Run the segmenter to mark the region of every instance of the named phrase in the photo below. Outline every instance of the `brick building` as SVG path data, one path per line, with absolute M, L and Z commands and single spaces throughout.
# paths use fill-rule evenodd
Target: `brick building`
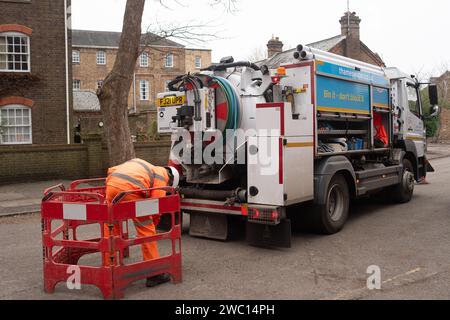
M 441 108 L 440 123 L 440 127 L 438 135 L 438 140 L 442 142 L 450 142 L 450 71 L 445 71 L 441 76 L 437 77 L 432 77 L 429 82 L 436 84 L 438 88 L 439 98 L 439 104 Z
M 309 44 L 307 46 L 340 55 L 348 57 L 365 62 L 381 66 L 386 66 L 379 55 L 367 47 L 360 39 L 360 25 L 361 19 L 355 14 L 357 13 L 346 12 L 339 21 L 341 26 L 341 33 L 336 36 Z M 268 58 L 264 63 L 270 67 L 274 67 L 278 66 L 282 63 L 286 63 L 292 60 L 293 52 L 297 49 L 294 49 L 283 51 L 283 43 L 277 38 L 272 38 L 267 44 L 268 54 Z
M 444 106 L 450 107 L 450 71 L 445 71 L 441 76 L 437 77 L 432 77 L 430 78 L 430 82 L 437 85 L 438 89 L 440 104 Z
M 187 49 L 182 45 L 170 40 L 161 38 L 153 34 L 149 33 L 142 36 L 141 54 L 137 61 L 134 75 L 135 80 L 130 90 L 129 103 L 130 111 L 137 112 L 154 109 L 156 93 L 165 91 L 167 83 L 179 74 L 198 71 L 202 68 L 211 64 L 211 50 L 199 49 Z M 81 90 L 96 91 L 113 66 L 119 45 L 121 33 L 115 32 L 72 30 L 72 50 L 73 90 Z
M 72 138 L 71 127 L 71 116 L 72 110 L 71 67 L 69 58 L 71 42 L 70 23 L 70 9 L 70 0 L 59 1 L 49 0 L 0 0 L 0 153 L 12 147 L 5 145 L 13 145 L 16 149 L 25 144 L 68 144 Z

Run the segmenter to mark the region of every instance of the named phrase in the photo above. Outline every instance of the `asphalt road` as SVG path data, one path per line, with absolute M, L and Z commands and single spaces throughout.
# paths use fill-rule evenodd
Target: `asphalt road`
M 183 239 L 183 283 L 177 285 L 165 284 L 157 288 L 147 289 L 141 280 L 126 290 L 126 298 L 131 299 L 450 299 L 450 157 L 431 161 L 437 172 L 428 176 L 429 184 L 416 186 L 414 199 L 410 203 L 402 205 L 385 204 L 375 201 L 360 201 L 352 205 L 350 218 L 344 230 L 338 234 L 330 236 L 320 236 L 304 233 L 294 233 L 291 249 L 266 249 L 249 246 L 244 240 L 224 242 L 192 238 L 186 235 Z M 64 283 L 59 284 L 54 294 L 45 294 L 42 290 L 42 258 L 39 215 L 0 218 L 0 299 L 101 299 L 100 292 L 93 286 L 83 286 L 81 290 L 68 290 Z M 370 290 L 366 289 L 367 269 L 371 265 L 378 265 L 381 271 L 381 290 Z M 86 258 L 86 263 L 99 263 L 99 256 Z M 139 252 L 137 247 L 132 252 L 132 256 L 138 256 Z M 85 230 L 86 234 L 95 230 Z

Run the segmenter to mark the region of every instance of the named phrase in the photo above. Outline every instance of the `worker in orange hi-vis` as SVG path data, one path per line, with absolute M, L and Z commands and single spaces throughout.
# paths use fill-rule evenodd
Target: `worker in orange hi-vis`
M 141 159 L 136 158 L 114 167 L 109 168 L 106 183 L 106 197 L 109 204 L 111 204 L 113 200 L 119 193 L 127 191 L 170 186 L 177 187 L 179 182 L 179 174 L 178 170 L 172 167 L 163 167 L 155 166 Z M 159 217 L 150 215 L 133 219 L 137 237 L 142 237 L 151 236 L 156 234 L 156 226 L 159 221 Z M 143 260 L 151 260 L 159 257 L 157 242 L 148 242 L 141 245 Z M 163 190 L 153 190 L 150 194 L 146 193 L 135 193 L 127 195 L 123 200 L 126 201 L 137 200 L 145 198 L 153 198 L 164 197 L 167 193 Z M 170 280 L 169 274 L 162 274 L 153 277 L 147 278 L 146 287 L 152 287 Z M 116 257 L 110 258 L 108 254 L 103 257 L 103 263 L 107 266 L 116 264 Z M 114 225 L 113 234 L 118 235 L 120 231 L 118 225 Z M 109 236 L 109 229 L 105 223 L 104 228 L 105 236 Z

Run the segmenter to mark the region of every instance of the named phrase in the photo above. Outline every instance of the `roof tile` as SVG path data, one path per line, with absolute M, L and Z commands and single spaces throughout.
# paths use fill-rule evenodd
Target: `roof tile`
M 78 46 L 101 47 L 105 47 L 118 48 L 121 36 L 121 32 L 98 31 L 88 30 L 72 30 L 72 46 L 76 47 Z M 144 44 L 159 46 L 176 47 L 183 48 L 184 46 L 171 40 L 163 38 L 153 33 L 142 34 L 141 41 L 141 45 L 146 45 Z

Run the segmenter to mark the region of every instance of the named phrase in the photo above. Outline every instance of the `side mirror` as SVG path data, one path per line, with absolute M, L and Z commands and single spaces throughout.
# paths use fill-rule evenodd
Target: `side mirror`
M 440 112 L 440 110 L 439 106 L 435 105 L 433 105 L 430 110 L 430 114 L 425 118 L 433 118 L 438 116 Z
M 437 106 L 438 104 L 438 93 L 437 86 L 434 84 L 430 84 L 428 88 L 429 93 L 429 97 L 430 105 L 433 106 Z

